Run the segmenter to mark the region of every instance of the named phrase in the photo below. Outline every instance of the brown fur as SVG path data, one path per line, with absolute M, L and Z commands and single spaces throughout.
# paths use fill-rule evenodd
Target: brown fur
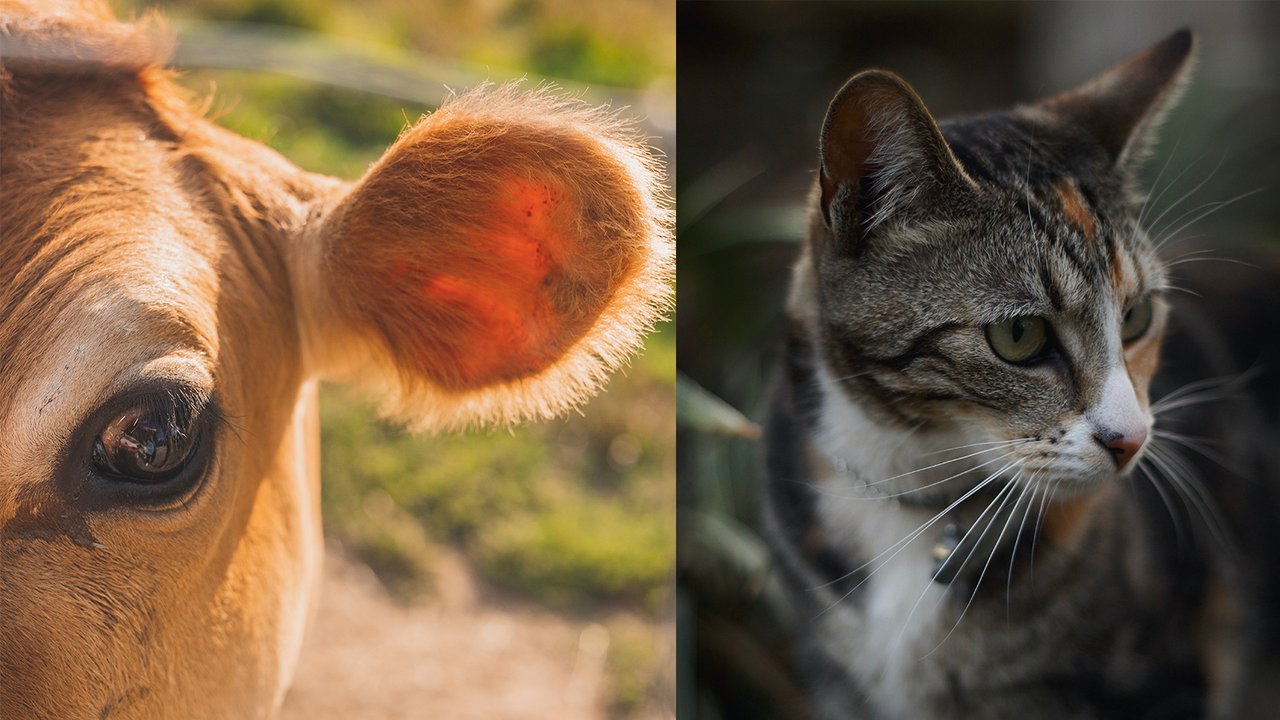
M 193 112 L 160 63 L 168 42 L 156 23 L 120 24 L 100 2 L 40 3 L 0 0 L 0 436 L 0 714 L 8 718 L 79 717 L 200 718 L 269 717 L 284 697 L 310 609 L 320 561 L 316 379 L 352 377 L 386 391 L 388 413 L 420 425 L 440 427 L 548 416 L 581 402 L 632 352 L 669 303 L 672 250 L 654 162 L 618 119 L 542 91 L 486 90 L 456 98 L 408 130 L 358 184 L 306 173 L 266 148 L 215 127 Z M 210 437 L 213 457 L 191 494 L 154 511 L 102 496 L 79 469 L 89 462 L 75 448 L 105 403 L 159 378 L 211 394 L 227 419 Z
M 1063 180 L 1056 188 L 1063 214 L 1064 219 L 1083 234 L 1087 240 L 1093 241 L 1095 234 L 1096 226 L 1093 216 L 1087 208 L 1087 204 L 1074 182 L 1069 178 Z
M 518 94 L 511 87 L 456 98 L 406 132 L 317 231 L 327 236 L 328 250 L 319 262 L 334 284 L 360 283 L 338 296 L 347 299 L 331 314 L 374 336 L 375 360 L 394 365 L 399 382 L 388 392 L 390 413 L 450 426 L 480 420 L 508 421 L 559 414 L 596 389 L 606 369 L 621 363 L 664 309 L 652 299 L 666 296 L 673 258 L 670 245 L 651 241 L 664 236 L 667 214 L 656 201 L 653 161 L 636 149 L 625 126 L 609 115 L 541 92 Z M 434 331 L 421 332 L 424 317 Z
M 1042 521 L 1041 536 L 1047 547 L 1060 548 L 1070 550 L 1078 544 L 1080 533 L 1095 517 L 1097 508 L 1112 501 L 1115 493 L 1115 486 L 1107 486 L 1092 494 L 1060 499 L 1046 504 Z
M 1165 330 L 1163 322 L 1157 324 L 1153 321 L 1153 330 L 1126 350 L 1126 369 L 1140 406 L 1144 411 L 1150 407 L 1150 386 L 1159 364 L 1161 346 Z

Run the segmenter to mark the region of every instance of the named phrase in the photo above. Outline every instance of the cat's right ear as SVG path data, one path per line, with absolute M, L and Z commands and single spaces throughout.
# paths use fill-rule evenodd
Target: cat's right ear
M 842 248 L 856 250 L 866 234 L 892 217 L 912 207 L 921 207 L 938 193 L 973 184 L 948 146 L 937 124 L 913 89 L 897 75 L 881 70 L 869 70 L 853 76 L 835 96 L 828 109 L 820 137 L 821 163 L 820 176 L 821 208 L 826 225 Z
M 1079 87 L 1042 101 L 1039 106 L 1086 130 L 1102 145 L 1117 169 L 1130 172 L 1144 159 L 1155 138 L 1155 130 L 1166 113 L 1175 103 L 1186 80 L 1194 50 L 1194 36 L 1185 27 L 1148 49 L 1130 57 Z

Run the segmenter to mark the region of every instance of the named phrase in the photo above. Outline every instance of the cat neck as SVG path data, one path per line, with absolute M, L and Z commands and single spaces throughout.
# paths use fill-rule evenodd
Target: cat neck
M 1005 485 L 1004 475 L 1009 466 L 1001 462 L 1003 455 L 993 443 L 976 442 L 961 432 L 909 428 L 883 423 L 846 395 L 825 365 L 818 361 L 814 364 L 813 381 L 822 400 L 822 411 L 814 420 L 810 443 L 831 476 L 840 476 L 851 490 L 866 497 L 893 501 L 899 506 L 942 509 L 968 493 L 977 484 L 985 482 L 994 490 Z
M 807 369 L 812 390 L 821 400 L 821 410 L 811 416 L 805 453 L 812 483 L 821 488 L 816 503 L 817 515 L 828 541 L 838 546 L 837 553 L 865 563 L 909 536 L 895 559 L 913 565 L 913 573 L 945 585 L 960 580 L 967 585 L 979 582 L 986 568 L 997 558 L 1010 564 L 1019 555 L 1028 562 L 1037 549 L 1071 550 L 1096 509 L 1112 497 L 1111 487 L 1084 497 L 1050 499 L 1045 488 L 1015 478 L 999 447 L 975 441 L 961 432 L 914 429 L 883 423 L 845 394 L 824 364 L 813 358 Z

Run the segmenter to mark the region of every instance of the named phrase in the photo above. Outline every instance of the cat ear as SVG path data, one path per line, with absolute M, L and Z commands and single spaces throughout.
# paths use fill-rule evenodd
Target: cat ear
M 1109 154 L 1116 168 L 1131 172 L 1144 159 L 1155 138 L 1155 131 L 1163 117 L 1176 101 L 1188 75 L 1194 48 L 1194 37 L 1185 27 L 1157 44 L 1129 58 L 1079 87 L 1043 101 L 1038 105 L 1088 131 Z
M 627 125 L 608 113 L 540 91 L 521 93 L 510 87 L 456 97 L 406 131 L 360 181 L 338 193 L 308 222 L 297 273 L 311 373 L 369 385 L 384 398 L 383 412 L 416 425 L 434 428 L 550 417 L 576 405 L 598 389 L 608 373 L 626 360 L 670 305 L 674 250 L 654 160 Z
M 938 126 L 913 89 L 895 74 L 872 69 L 853 76 L 831 101 L 820 137 L 821 163 L 820 181 L 822 213 L 827 225 L 842 245 L 856 244 L 868 232 L 892 216 L 943 191 L 973 184 L 951 151 Z

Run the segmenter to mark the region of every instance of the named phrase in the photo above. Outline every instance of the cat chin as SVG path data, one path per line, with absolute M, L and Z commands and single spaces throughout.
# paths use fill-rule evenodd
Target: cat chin
M 1047 475 L 1036 479 L 1035 484 L 1040 487 L 1051 488 L 1052 497 L 1056 499 L 1075 499 L 1095 494 L 1125 481 L 1130 474 L 1129 472 L 1120 473 L 1112 469 L 1104 469 L 1091 473 L 1075 472 L 1058 476 Z

